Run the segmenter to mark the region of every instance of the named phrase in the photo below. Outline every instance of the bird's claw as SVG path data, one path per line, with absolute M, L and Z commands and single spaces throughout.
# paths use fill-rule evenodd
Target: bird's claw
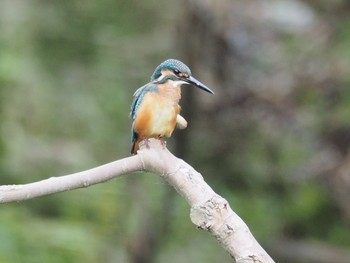
M 167 144 L 165 140 L 162 139 L 162 137 L 157 138 L 159 139 L 161 144 L 163 148 L 163 151 L 166 147 L 166 143 Z
M 160 139 L 162 147 L 163 145 L 163 150 L 166 149 L 167 142 L 165 140 L 161 139 Z
M 146 138 L 143 140 L 147 149 L 150 149 L 150 144 L 149 146 L 150 140 L 147 138 Z

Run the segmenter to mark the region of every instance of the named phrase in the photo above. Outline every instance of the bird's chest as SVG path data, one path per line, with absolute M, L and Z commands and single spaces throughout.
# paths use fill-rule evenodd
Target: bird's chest
M 175 94 L 163 93 L 150 93 L 146 94 L 143 102 L 140 108 L 141 112 L 144 112 L 145 117 L 147 120 L 147 135 L 151 137 L 161 136 L 165 136 L 169 137 L 174 129 L 176 125 L 176 118 L 180 111 L 180 107 L 178 104 L 180 97 Z
M 180 106 L 178 105 L 178 101 L 168 97 L 163 97 L 159 95 L 154 103 L 152 118 L 152 133 L 158 134 L 162 136 L 170 136 L 176 125 L 176 118 L 180 110 Z
M 180 108 L 179 104 L 178 104 L 181 97 L 181 92 L 180 88 L 172 88 L 164 87 L 160 85 L 159 90 L 159 92 L 155 93 L 151 93 L 149 94 L 153 102 L 154 107 L 154 111 L 157 115 L 162 116 L 166 118 L 167 116 L 172 117 L 176 116 L 179 112 Z

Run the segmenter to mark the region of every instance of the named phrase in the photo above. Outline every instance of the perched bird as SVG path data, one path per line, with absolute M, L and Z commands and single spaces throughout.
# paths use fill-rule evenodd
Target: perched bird
M 170 137 L 177 124 L 180 129 L 186 128 L 187 124 L 186 120 L 179 114 L 181 109 L 178 103 L 181 97 L 181 90 L 180 88 L 182 84 L 191 84 L 209 93 L 214 94 L 212 90 L 194 78 L 188 66 L 178 60 L 172 59 L 168 59 L 161 63 L 155 70 L 151 77 L 151 81 L 134 92 L 134 99 L 132 103 L 130 115 L 132 119 L 132 141 L 131 154 L 136 154 L 139 147 L 140 142 L 149 138 L 155 138 L 162 139 L 162 137 Z

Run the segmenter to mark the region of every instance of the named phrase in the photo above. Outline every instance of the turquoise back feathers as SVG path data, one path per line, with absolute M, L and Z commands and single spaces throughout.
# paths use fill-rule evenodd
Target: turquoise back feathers
M 131 120 L 135 120 L 136 116 L 139 106 L 141 103 L 144 96 L 147 92 L 156 92 L 158 91 L 158 87 L 157 85 L 152 83 L 149 83 L 145 85 L 136 90 L 134 94 L 134 98 L 131 106 L 130 117 L 133 119 Z

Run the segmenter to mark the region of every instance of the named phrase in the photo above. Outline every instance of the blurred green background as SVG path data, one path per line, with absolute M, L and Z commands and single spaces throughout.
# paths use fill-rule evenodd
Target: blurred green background
M 176 131 L 168 143 L 170 150 L 196 168 L 217 193 L 225 197 L 248 225 L 257 239 L 277 262 L 350 262 L 350 18 L 350 5 L 348 0 L 327 1 L 293 0 L 242 1 L 238 0 L 121 1 L 103 0 L 82 1 L 2 0 L 0 11 L 0 184 L 22 184 L 88 169 L 129 155 L 131 122 L 128 116 L 133 92 L 148 81 L 155 67 L 166 58 L 177 58 L 189 65 L 196 77 L 215 91 L 215 97 L 190 87 L 183 87 L 182 114 L 190 123 L 186 130 Z M 189 220 L 189 207 L 175 191 L 155 175 L 139 173 L 88 188 L 22 202 L 0 205 L 0 262 L 66 262 L 125 262 L 136 263 L 159 262 L 231 262 L 230 258 L 208 234 L 195 228 Z

